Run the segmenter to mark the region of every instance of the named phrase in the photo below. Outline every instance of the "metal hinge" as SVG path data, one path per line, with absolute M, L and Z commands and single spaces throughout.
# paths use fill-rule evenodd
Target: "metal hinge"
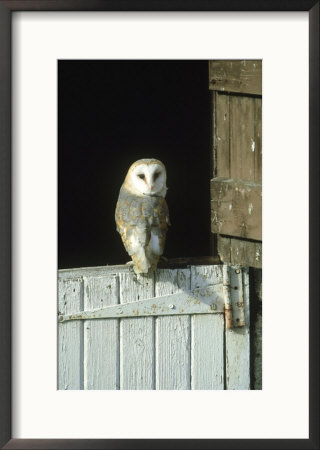
M 236 327 L 245 325 L 244 305 L 244 300 L 241 269 L 223 266 L 223 283 L 218 284 L 192 290 L 133 302 L 111 305 L 103 308 L 62 315 L 57 316 L 59 323 L 75 320 L 81 320 L 104 319 L 134 317 L 180 315 L 207 314 L 224 313 L 226 321 L 226 328 Z
M 137 317 L 147 316 L 199 314 L 205 314 L 220 313 L 224 312 L 224 302 L 222 294 L 221 284 L 218 284 L 190 291 L 177 293 L 164 296 L 154 297 L 149 299 L 141 300 L 134 302 L 113 305 L 98 309 L 71 314 L 59 316 L 59 322 L 63 322 L 70 320 L 105 319 L 110 318 Z
M 242 275 L 242 269 L 225 265 L 223 267 L 223 295 L 225 303 L 225 316 L 226 328 L 229 329 L 236 327 L 240 327 L 245 325 L 244 296 L 243 284 Z

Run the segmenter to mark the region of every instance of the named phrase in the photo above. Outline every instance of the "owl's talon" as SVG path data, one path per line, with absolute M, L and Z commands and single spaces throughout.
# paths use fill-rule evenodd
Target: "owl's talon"
M 134 275 L 136 278 L 136 274 L 134 270 L 134 265 L 132 264 L 128 264 L 127 262 L 129 273 L 130 273 Z
M 133 273 L 133 280 L 134 282 L 138 282 L 137 275 L 136 273 Z
M 142 274 L 139 274 L 138 272 L 138 274 L 134 272 L 133 275 L 133 281 L 141 285 L 143 285 L 143 278 Z

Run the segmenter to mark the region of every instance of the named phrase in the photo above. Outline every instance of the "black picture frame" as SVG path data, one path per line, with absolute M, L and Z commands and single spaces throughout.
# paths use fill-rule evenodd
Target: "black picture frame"
M 0 445 L 6 449 L 153 449 L 229 449 L 319 449 L 319 357 L 318 353 L 319 337 L 319 171 L 319 1 L 311 0 L 148 0 L 0 0 L 0 282 L 1 290 L 0 313 Z M 199 440 L 187 439 L 157 439 L 153 440 L 143 439 L 12 439 L 11 424 L 12 420 L 11 389 L 11 242 L 11 184 L 12 180 L 11 171 L 11 20 L 13 11 L 84 11 L 286 11 L 309 11 L 309 180 L 309 207 L 310 212 L 309 221 L 309 280 L 310 284 L 309 337 L 309 379 L 310 383 L 309 400 L 309 439 L 302 440 L 288 439 L 203 439 Z

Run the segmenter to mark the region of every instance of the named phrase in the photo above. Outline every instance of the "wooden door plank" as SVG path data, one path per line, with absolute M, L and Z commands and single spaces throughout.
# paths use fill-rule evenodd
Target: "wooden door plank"
M 83 389 L 83 324 L 81 320 L 58 324 L 58 389 L 65 390 L 76 390 Z M 59 280 L 58 285 L 58 300 L 59 314 L 69 314 L 81 311 L 83 306 L 83 283 L 81 278 L 67 279 Z
M 262 243 L 257 241 L 246 241 L 239 239 L 235 238 L 231 238 L 223 236 L 218 236 L 218 252 L 221 259 L 225 264 L 229 264 L 243 266 L 248 266 L 258 268 L 262 268 Z
M 248 241 L 244 241 L 240 239 L 232 238 L 230 241 L 230 256 L 231 254 L 230 263 L 236 265 L 248 266 L 258 268 L 262 268 L 262 242 Z
M 119 389 L 119 319 L 100 320 L 88 320 L 84 321 L 84 389 Z M 100 276 L 94 277 L 84 278 L 84 310 L 90 310 L 116 304 L 118 303 L 119 294 L 118 289 L 118 280 L 116 276 Z
M 138 317 L 136 318 L 125 318 L 120 320 L 120 389 L 133 389 L 149 390 L 155 388 L 154 365 L 155 346 L 154 345 L 154 317 Z M 120 287 L 120 303 L 126 303 L 154 297 L 154 285 L 153 276 L 142 275 L 138 277 L 131 271 L 128 273 L 119 273 Z
M 156 389 L 190 389 L 190 316 L 182 316 L 169 316 L 156 318 Z M 190 269 L 157 269 L 155 279 L 155 295 L 160 296 L 190 290 Z
M 229 148 L 230 144 L 230 136 L 229 129 L 230 125 L 229 112 L 229 96 L 216 93 L 215 96 L 215 103 L 214 110 L 215 118 L 214 141 L 214 147 L 215 155 L 214 160 L 216 163 L 216 167 L 214 168 L 216 176 L 230 178 L 230 152 Z
M 192 332 L 191 343 L 191 389 L 224 389 L 224 318 L 223 314 L 216 314 L 212 315 L 193 315 L 191 318 L 191 326 Z M 191 266 L 191 289 L 202 287 L 212 284 L 217 284 L 222 283 L 222 266 Z
M 234 303 L 234 299 L 233 296 L 243 295 L 243 299 L 245 315 L 245 326 L 231 329 L 226 329 L 226 389 L 233 390 L 250 390 L 250 326 L 249 303 L 249 279 L 248 268 L 242 268 L 241 270 L 233 267 L 229 268 L 231 291 L 231 302 Z
M 254 137 L 255 147 L 255 181 L 262 184 L 262 98 L 255 98 L 255 108 L 254 125 L 255 129 L 254 131 L 255 139 Z
M 58 272 L 59 279 L 65 278 L 69 279 L 71 278 L 84 277 L 88 277 L 114 275 L 120 272 L 129 272 L 129 266 L 126 264 L 122 265 L 99 266 L 93 267 L 84 267 L 76 268 L 60 269 Z
M 234 96 L 230 96 L 230 177 L 232 178 L 250 181 L 254 181 L 255 157 L 255 140 L 254 125 L 255 103 L 255 99 L 250 97 Z
M 227 179 L 218 177 L 211 180 L 211 228 L 212 232 L 238 237 L 255 240 L 262 240 L 262 226 L 261 222 L 262 206 L 262 188 L 261 184 L 249 181 Z
M 218 235 L 218 241 L 217 239 L 218 249 L 218 253 L 220 258 L 222 262 L 226 263 L 230 263 L 231 262 L 230 243 L 230 237 L 222 236 Z

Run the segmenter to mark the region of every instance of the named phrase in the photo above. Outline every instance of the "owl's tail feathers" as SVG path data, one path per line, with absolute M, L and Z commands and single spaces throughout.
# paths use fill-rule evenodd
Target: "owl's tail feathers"
M 134 263 L 133 269 L 136 274 L 144 273 L 148 273 L 151 266 L 150 262 L 146 256 L 145 250 L 141 247 L 136 253 L 131 255 L 132 259 Z
M 149 271 L 150 273 L 155 271 L 157 267 L 158 262 L 160 258 L 160 256 L 158 255 L 154 255 L 153 258 L 152 263 L 151 263 Z

